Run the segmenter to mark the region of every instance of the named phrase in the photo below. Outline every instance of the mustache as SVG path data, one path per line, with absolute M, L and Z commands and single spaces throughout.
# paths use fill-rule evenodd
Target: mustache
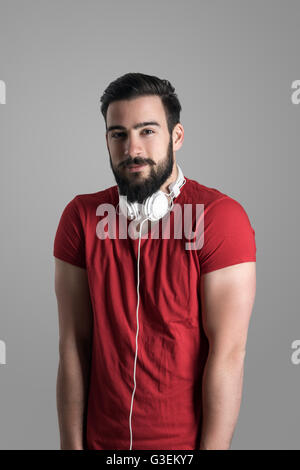
M 121 162 L 119 166 L 122 168 L 122 167 L 126 167 L 132 165 L 147 164 L 151 165 L 155 165 L 155 164 L 152 160 L 148 159 L 143 159 L 139 157 L 134 157 L 136 158 L 131 158 L 126 160 L 126 161 Z

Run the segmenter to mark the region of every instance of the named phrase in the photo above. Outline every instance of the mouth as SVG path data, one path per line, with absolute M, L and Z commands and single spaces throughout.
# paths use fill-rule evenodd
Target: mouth
M 140 171 L 148 166 L 146 165 L 148 164 L 142 164 L 136 165 L 136 164 L 134 165 L 130 165 L 127 167 L 130 172 L 135 172 Z

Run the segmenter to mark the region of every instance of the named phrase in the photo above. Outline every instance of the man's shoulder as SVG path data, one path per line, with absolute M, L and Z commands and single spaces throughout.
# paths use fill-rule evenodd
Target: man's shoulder
M 224 260 L 231 253 L 236 253 L 238 249 L 248 251 L 251 255 L 251 260 L 255 258 L 255 251 L 253 255 L 255 248 L 255 231 L 251 224 L 249 216 L 241 202 L 218 189 L 201 184 L 194 180 L 189 179 L 189 184 L 186 186 L 190 189 L 187 194 L 192 194 L 191 202 L 196 203 L 203 204 L 204 215 L 203 219 L 205 232 L 203 249 L 203 253 L 215 253 L 217 257 L 223 250 Z M 235 258 L 240 260 L 243 256 Z
M 217 201 L 224 199 L 231 198 L 227 194 L 214 187 L 212 187 L 202 184 L 195 180 L 190 178 L 185 177 L 187 183 L 186 186 L 187 191 L 186 192 L 186 199 L 189 199 L 193 203 L 211 204 Z
M 214 217 L 219 216 L 223 219 L 227 216 L 233 218 L 242 215 L 246 215 L 245 207 L 236 199 L 228 194 L 214 187 L 210 187 L 199 183 L 198 181 L 185 177 L 187 181 L 187 191 L 184 199 L 184 203 L 188 202 L 194 204 L 203 204 L 205 213 Z

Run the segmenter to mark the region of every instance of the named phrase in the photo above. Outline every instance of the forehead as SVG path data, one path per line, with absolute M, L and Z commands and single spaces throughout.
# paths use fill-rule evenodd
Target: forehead
M 155 120 L 160 122 L 162 125 L 166 124 L 166 120 L 164 108 L 160 97 L 156 95 L 154 96 L 145 96 L 127 100 L 121 100 L 110 103 L 107 112 L 107 126 L 114 125 L 133 125 L 137 122 L 144 121 L 151 121 Z

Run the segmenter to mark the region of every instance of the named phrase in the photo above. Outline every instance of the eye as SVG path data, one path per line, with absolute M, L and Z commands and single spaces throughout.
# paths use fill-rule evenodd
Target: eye
M 124 132 L 114 132 L 116 133 L 112 133 L 111 136 L 113 138 L 114 138 L 120 135 L 120 134 L 124 134 Z
M 111 138 L 117 139 L 120 136 L 124 136 L 125 133 L 123 132 L 115 132 L 111 134 Z M 151 133 L 154 134 L 155 132 L 153 130 L 149 129 L 145 129 L 141 132 Z M 150 135 L 152 134 L 148 134 L 146 135 Z

